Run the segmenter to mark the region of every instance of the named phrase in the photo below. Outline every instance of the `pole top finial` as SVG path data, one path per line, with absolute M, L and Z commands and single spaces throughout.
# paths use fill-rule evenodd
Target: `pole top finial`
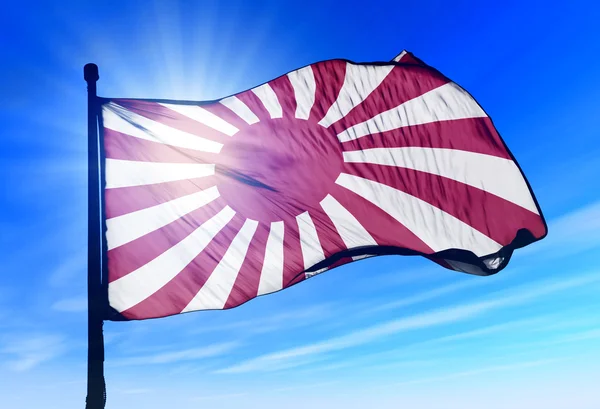
M 84 78 L 86 82 L 94 82 L 98 81 L 99 77 L 98 68 L 97 64 L 89 63 L 84 66 Z

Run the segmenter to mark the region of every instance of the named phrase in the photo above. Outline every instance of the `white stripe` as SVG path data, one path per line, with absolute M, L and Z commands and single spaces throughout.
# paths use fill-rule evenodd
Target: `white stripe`
M 146 185 L 180 180 L 198 178 L 213 175 L 215 171 L 215 164 L 177 163 L 165 163 L 130 161 L 106 158 L 106 189 L 135 186 Z
M 231 96 L 218 101 L 223 105 L 232 111 L 242 119 L 249 124 L 253 124 L 259 122 L 258 117 L 252 112 L 250 108 L 235 96 Z
M 259 284 L 257 296 L 281 290 L 283 286 L 284 249 L 284 221 L 271 222 L 269 235 L 266 244 L 265 254 Z
M 148 263 L 134 271 L 110 283 L 108 288 L 110 305 L 119 312 L 129 309 L 149 297 L 165 285 L 176 276 L 205 249 L 219 231 L 223 229 L 235 215 L 235 211 L 226 206 L 223 210 L 199 227 L 187 237 Z
M 366 121 L 349 128 L 338 135 L 339 141 L 344 142 L 356 139 L 366 135 L 388 131 L 403 127 L 429 123 L 438 121 L 453 120 L 468 118 L 486 117 L 486 115 L 472 97 L 455 83 L 448 83 L 380 114 Z
M 394 65 L 380 66 L 364 66 L 347 63 L 344 83 L 335 102 L 329 109 L 326 115 L 318 124 L 327 127 L 341 119 L 345 116 L 355 107 L 362 103 L 381 83 L 395 67 Z
M 268 83 L 262 85 L 251 90 L 261 101 L 263 105 L 269 113 L 271 118 L 282 118 L 282 108 L 276 94 Z
M 512 160 L 489 155 L 459 150 L 438 148 L 406 147 L 402 148 L 377 148 L 360 151 L 343 152 L 344 162 L 358 162 L 401 167 L 420 171 L 445 177 L 471 186 L 493 194 L 533 212 L 538 214 L 537 208 L 519 169 Z
M 321 245 L 318 238 L 317 232 L 309 212 L 304 212 L 296 217 L 299 230 L 299 234 L 300 242 L 304 264 L 304 268 L 307 269 L 324 260 L 325 258 Z
M 319 203 L 327 215 L 328 215 L 347 248 L 352 249 L 367 246 L 376 246 L 378 244 L 365 228 L 359 222 L 350 211 L 349 211 L 333 197 L 328 195 Z
M 315 100 L 316 84 L 313 71 L 311 65 L 287 74 L 294 90 L 296 105 L 295 118 L 307 120 L 309 117 Z
M 181 312 L 211 309 L 221 309 L 225 306 L 246 256 L 251 241 L 258 226 L 258 222 L 253 220 L 247 219 L 227 250 L 223 257 L 210 275 L 205 283 L 188 305 Z
M 490 238 L 460 220 L 420 199 L 386 185 L 356 176 L 342 173 L 335 182 L 340 185 L 361 196 L 380 208 L 406 227 L 436 252 L 454 248 L 468 250 L 481 257 L 497 252 L 502 246 Z
M 103 106 L 103 126 L 108 129 L 142 139 L 167 145 L 173 146 L 206 152 L 219 153 L 223 144 L 195 135 L 175 129 L 132 112 L 112 102 Z
M 220 196 L 216 185 L 206 190 L 181 197 L 170 201 L 137 211 L 112 218 L 106 220 L 107 230 L 106 234 L 108 250 L 121 246 L 169 224 L 170 223 L 191 212 L 204 206 Z
M 408 53 L 406 52 L 408 51 L 404 50 L 394 58 L 393 61 L 398 62 Z
M 236 127 L 230 124 L 218 116 L 198 106 L 192 105 L 180 105 L 163 103 L 162 105 L 167 108 L 179 113 L 193 120 L 201 123 L 211 128 L 230 136 L 234 135 L 235 133 L 239 131 Z

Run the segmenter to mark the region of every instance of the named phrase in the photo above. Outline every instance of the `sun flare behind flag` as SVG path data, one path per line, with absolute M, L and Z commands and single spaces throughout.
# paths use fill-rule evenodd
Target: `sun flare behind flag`
M 197 102 L 103 99 L 101 111 L 105 174 L 105 206 L 109 304 L 116 313 L 108 319 L 148 319 L 198 310 L 232 308 L 257 296 L 281 290 L 328 269 L 366 257 L 387 254 L 422 255 L 449 269 L 482 275 L 494 274 L 506 266 L 513 250 L 545 237 L 547 229 L 537 202 L 522 173 L 487 114 L 463 88 L 406 52 L 390 63 L 359 64 L 343 60 L 324 61 L 296 70 L 255 88 L 216 101 Z

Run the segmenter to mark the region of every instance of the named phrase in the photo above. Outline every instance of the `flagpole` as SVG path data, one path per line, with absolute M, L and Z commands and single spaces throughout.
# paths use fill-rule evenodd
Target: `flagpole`
M 84 69 L 84 78 L 87 84 L 88 98 L 88 356 L 86 409 L 103 409 L 105 405 L 104 361 L 103 322 L 103 309 L 101 271 L 102 247 L 101 235 L 99 157 L 97 97 L 96 84 L 99 78 L 98 67 L 94 64 L 85 64 Z

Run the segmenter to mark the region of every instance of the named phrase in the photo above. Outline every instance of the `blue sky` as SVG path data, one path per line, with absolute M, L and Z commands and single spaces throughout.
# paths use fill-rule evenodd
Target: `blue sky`
M 389 256 L 366 260 L 335 269 L 282 292 L 259 298 L 231 311 L 199 312 L 156 320 L 105 324 L 108 408 L 232 408 L 236 407 L 289 408 L 499 408 L 590 409 L 600 407 L 595 378 L 600 380 L 600 177 L 600 52 L 599 6 L 593 2 L 573 1 L 554 8 L 547 2 L 425 2 L 371 1 L 366 4 L 328 1 L 280 2 L 104 1 L 98 2 L 5 2 L 0 15 L 0 121 L 2 182 L 0 188 L 0 393 L 3 406 L 13 409 L 39 407 L 67 409 L 84 407 L 85 391 L 86 323 L 86 92 L 81 69 L 87 61 L 100 66 L 100 96 L 202 100 L 216 98 L 249 88 L 296 68 L 322 59 L 345 58 L 363 62 L 388 60 L 406 48 L 469 90 L 488 112 L 527 175 L 549 223 L 549 237 L 516 253 L 507 269 L 493 277 L 474 277 L 446 270 L 419 258 Z

